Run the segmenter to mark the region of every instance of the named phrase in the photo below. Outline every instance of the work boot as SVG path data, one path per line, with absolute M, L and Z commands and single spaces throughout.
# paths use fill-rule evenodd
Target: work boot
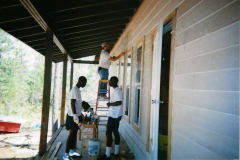
M 119 158 L 119 154 L 116 154 L 115 156 L 114 152 L 110 155 L 116 158 Z
M 111 160 L 111 156 L 109 157 L 108 158 L 106 154 L 104 154 L 104 155 L 96 159 L 99 160 Z

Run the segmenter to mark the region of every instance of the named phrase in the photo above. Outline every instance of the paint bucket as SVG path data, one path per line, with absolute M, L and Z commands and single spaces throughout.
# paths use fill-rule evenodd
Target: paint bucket
M 88 144 L 88 154 L 91 156 L 98 156 L 100 152 L 101 144 L 102 140 L 97 138 L 90 138 Z

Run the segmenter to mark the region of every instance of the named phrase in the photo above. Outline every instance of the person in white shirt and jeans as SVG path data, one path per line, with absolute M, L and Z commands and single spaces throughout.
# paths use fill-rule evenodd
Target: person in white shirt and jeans
M 70 103 L 70 107 L 68 109 L 66 123 L 66 129 L 69 130 L 69 134 L 66 143 L 65 154 L 63 158 L 63 160 L 72 160 L 71 156 L 81 156 L 81 154 L 77 152 L 76 153 L 75 146 L 77 134 L 79 128 L 78 125 L 82 120 L 81 112 L 82 108 L 82 103 L 80 87 L 84 88 L 87 82 L 87 81 L 86 77 L 82 76 L 80 78 L 79 76 L 78 82 L 71 90 L 69 96 Z
M 111 156 L 116 157 L 114 158 L 119 158 L 119 153 L 120 136 L 118 130 L 120 121 L 122 117 L 123 113 L 122 103 L 123 97 L 121 90 L 119 89 L 117 84 L 118 82 L 118 78 L 114 76 L 110 78 L 110 83 L 109 81 L 110 86 L 114 88 L 112 92 L 111 91 L 110 102 L 106 104 L 109 107 L 108 116 L 107 128 L 106 133 L 107 140 L 106 153 L 101 157 L 97 159 L 100 160 L 104 160 L 111 159 Z M 112 133 L 114 133 L 115 141 L 115 150 L 111 155 L 112 138 Z
M 102 50 L 100 54 L 99 64 L 98 71 L 101 80 L 108 80 L 109 72 L 108 70 L 110 66 L 110 61 L 115 61 L 119 59 L 120 57 L 125 55 L 125 52 L 122 52 L 119 56 L 115 57 L 111 57 L 109 54 L 110 49 L 110 45 L 106 42 L 104 43 L 102 43 Z M 100 83 L 100 89 L 103 90 L 107 90 L 107 83 Z M 107 95 L 106 97 L 106 92 L 99 94 L 99 98 L 104 99 L 108 99 Z

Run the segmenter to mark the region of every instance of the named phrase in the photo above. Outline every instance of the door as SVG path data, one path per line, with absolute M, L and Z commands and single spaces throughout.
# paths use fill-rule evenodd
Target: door
M 163 22 L 164 21 L 160 20 L 159 27 L 159 29 L 154 38 L 153 60 L 152 67 L 152 77 L 151 96 L 151 102 L 150 129 L 150 152 L 151 158 L 156 159 L 158 159 L 158 145 L 159 125 L 159 113 L 160 93 L 160 77 L 162 49 L 162 40 L 163 26 Z

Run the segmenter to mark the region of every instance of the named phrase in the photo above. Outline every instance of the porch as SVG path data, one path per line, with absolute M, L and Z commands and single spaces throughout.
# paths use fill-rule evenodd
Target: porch
M 38 155 L 37 160 L 50 158 L 51 160 L 54 159 L 59 159 L 59 160 L 63 157 L 65 152 L 66 140 L 68 136 L 69 132 L 65 127 L 60 127 L 56 133 L 56 134 L 52 136 L 52 138 L 47 145 L 47 150 L 43 156 L 39 156 Z M 93 137 L 92 136 L 92 132 L 93 133 L 92 129 L 88 129 L 86 128 L 81 132 L 82 134 L 82 138 L 80 142 L 79 139 L 79 133 L 78 131 L 77 140 L 77 151 L 82 154 L 82 156 L 73 158 L 73 159 L 80 160 L 96 160 L 98 156 L 90 156 L 88 153 L 88 139 Z M 123 138 L 120 133 L 121 138 L 119 151 L 120 159 L 123 160 L 130 160 L 135 159 L 134 156 L 132 152 Z M 106 137 L 105 133 L 106 129 L 105 125 L 101 125 L 98 129 L 98 138 L 102 139 L 100 154 L 98 155 L 102 155 L 105 153 L 106 149 Z M 112 147 L 112 153 L 114 150 L 114 141 Z M 112 160 L 117 159 L 117 158 L 112 157 Z

